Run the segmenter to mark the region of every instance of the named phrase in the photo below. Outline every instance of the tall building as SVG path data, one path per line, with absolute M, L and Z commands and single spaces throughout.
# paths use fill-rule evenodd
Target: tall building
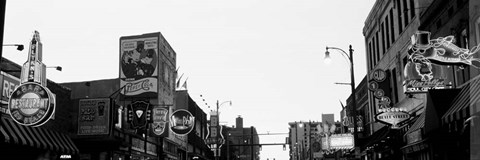
M 333 124 L 335 123 L 334 117 L 334 114 L 322 114 L 322 123 L 326 123 Z
M 245 128 L 243 124 L 243 118 L 239 116 L 236 119 L 236 126 L 230 128 L 225 126 L 223 127 L 227 129 L 223 131 L 223 134 L 226 138 L 226 145 L 225 143 L 221 150 L 223 156 L 219 157 L 223 160 L 227 160 L 227 156 L 229 157 L 228 159 L 232 160 L 236 159 L 243 160 L 259 160 L 260 143 L 258 134 L 256 128 L 252 126 Z
M 317 133 L 319 131 L 317 126 L 329 125 L 333 125 L 337 126 L 334 133 L 340 133 L 341 131 L 340 123 L 330 123 L 327 119 L 326 121 L 327 123 L 318 122 L 314 121 L 305 122 L 299 121 L 301 122 L 292 122 L 288 123 L 289 127 L 289 135 L 288 140 L 290 156 L 290 160 L 307 160 L 320 159 L 325 156 L 320 153 L 320 149 L 316 151 L 313 146 L 316 146 L 313 144 L 318 143 L 320 148 L 321 142 Z M 333 114 L 325 114 L 328 115 L 332 115 L 329 117 L 333 119 Z M 313 150 L 313 152 L 309 151 Z

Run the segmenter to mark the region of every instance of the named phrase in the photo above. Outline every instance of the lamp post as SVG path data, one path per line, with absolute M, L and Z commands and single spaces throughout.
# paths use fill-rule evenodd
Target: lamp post
M 330 54 L 328 50 L 331 49 L 338 50 L 342 52 L 349 60 L 350 64 L 350 68 L 351 84 L 350 82 L 351 88 L 351 92 L 353 112 L 351 108 L 350 110 L 351 114 L 353 118 L 353 132 L 354 140 L 355 154 L 355 158 L 357 158 L 357 154 L 356 156 L 358 144 L 357 143 L 358 136 L 357 133 L 357 128 L 356 111 L 357 113 L 356 101 L 355 88 L 354 71 L 353 52 L 352 45 L 349 45 L 349 54 L 348 54 L 343 50 L 339 48 L 335 47 L 326 47 L 325 58 L 325 62 L 329 62 L 330 57 L 329 53 Z
M 218 144 L 218 139 L 221 134 L 220 127 L 219 129 L 220 125 L 219 112 L 219 107 L 223 105 L 224 104 L 229 102 L 230 106 L 232 105 L 232 101 L 225 101 L 220 104 L 219 101 L 220 100 L 217 100 L 216 107 L 217 117 L 217 121 L 216 128 L 219 136 L 215 137 L 217 138 L 217 143 L 216 147 L 217 156 L 214 157 L 216 158 L 214 159 L 219 160 L 219 158 L 221 154 L 220 145 L 222 144 Z M 228 154 L 227 152 L 227 156 L 228 158 Z

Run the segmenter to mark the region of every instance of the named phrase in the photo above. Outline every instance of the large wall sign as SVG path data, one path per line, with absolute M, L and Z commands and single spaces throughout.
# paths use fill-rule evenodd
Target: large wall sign
M 170 123 L 172 132 L 178 135 L 185 135 L 189 133 L 193 130 L 195 123 L 195 119 L 193 115 L 188 111 L 183 109 L 178 109 L 172 113 L 172 115 L 170 118 Z
M 387 109 L 381 109 L 380 113 L 378 113 L 375 117 L 377 121 L 391 126 L 392 129 L 399 129 L 400 127 L 401 126 L 410 119 L 410 115 L 402 109 L 396 108 L 389 108 Z
M 28 126 L 38 126 L 42 125 L 48 121 L 54 113 L 55 107 L 55 99 L 53 95 L 48 88 L 46 88 L 36 83 L 26 82 L 21 85 L 15 89 L 10 98 L 8 108 L 10 114 L 14 121 L 20 124 Z
M 79 100 L 79 105 L 78 128 L 78 135 L 100 135 L 109 134 L 110 114 L 111 103 L 109 98 L 102 98 L 100 99 L 83 99 Z
M 125 88 L 120 92 L 125 96 L 136 97 L 157 97 L 158 87 L 158 77 L 159 47 L 158 42 L 159 38 L 159 34 L 148 34 L 144 35 L 123 37 L 120 38 L 120 86 Z
M 8 103 L 10 95 L 13 93 L 14 89 L 18 87 L 20 84 L 20 79 L 9 74 L 0 71 L 0 92 L 1 90 L 0 97 L 0 103 L 2 104 L 0 107 L 0 113 L 9 114 L 10 114 L 8 111 Z
M 169 111 L 167 107 L 154 107 L 152 110 L 152 115 L 153 121 L 151 125 L 152 125 L 152 129 L 151 129 L 154 136 L 160 136 L 164 137 L 169 135 L 165 133 L 168 133 L 168 120 L 168 115 Z

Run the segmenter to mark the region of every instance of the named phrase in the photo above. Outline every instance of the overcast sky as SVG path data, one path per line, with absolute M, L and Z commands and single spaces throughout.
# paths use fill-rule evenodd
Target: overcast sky
M 188 91 L 207 114 L 209 110 L 200 96 L 213 108 L 217 100 L 221 102 L 229 100 L 233 101 L 233 106 L 223 105 L 220 109 L 220 121 L 230 126 L 235 125 L 235 119 L 239 114 L 244 118 L 244 127 L 255 126 L 258 133 L 288 133 L 288 122 L 301 121 L 321 121 L 321 113 L 335 113 L 335 119 L 339 120 L 340 105 L 339 100 L 344 103 L 350 92 L 350 86 L 333 84 L 337 82 L 350 83 L 349 62 L 337 51 L 331 50 L 332 62 L 329 66 L 324 63 L 325 49 L 327 45 L 341 48 L 348 52 L 348 44 L 354 47 L 355 80 L 357 85 L 366 74 L 365 42 L 362 30 L 366 19 L 375 1 L 371 0 L 245 0 L 238 1 L 218 0 L 193 0 L 189 1 L 175 0 L 128 1 L 120 0 L 103 1 L 95 0 L 41 0 L 35 1 L 7 0 L 4 44 L 20 43 L 28 45 L 34 30 L 39 31 L 43 47 L 43 62 L 48 66 L 63 66 L 63 71 L 59 72 L 53 69 L 47 69 L 47 78 L 58 83 L 84 81 L 115 78 L 119 78 L 119 37 L 155 32 L 161 32 L 177 54 L 177 67 L 184 80 L 188 76 Z M 281 146 L 263 146 L 260 159 L 288 160 L 288 146 L 285 152 Z M 3 47 L 3 56 L 19 64 L 23 64 L 27 58 L 28 48 L 20 52 L 13 47 Z M 274 136 L 260 136 L 260 143 L 283 143 L 288 135 L 276 135 Z

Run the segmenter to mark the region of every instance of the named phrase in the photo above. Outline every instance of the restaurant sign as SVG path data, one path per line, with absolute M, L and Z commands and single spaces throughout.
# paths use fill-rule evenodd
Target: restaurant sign
M 34 127 L 42 125 L 48 121 L 52 116 L 55 109 L 55 98 L 49 89 L 40 85 L 36 83 L 26 82 L 17 87 L 12 94 L 9 101 L 8 109 L 14 121 L 20 124 L 28 126 L 34 126 Z
M 390 108 L 386 109 L 380 109 L 380 112 L 375 117 L 377 121 L 391 126 L 392 129 L 399 129 L 400 127 L 401 126 L 410 119 L 410 115 L 402 109 L 394 108 Z

